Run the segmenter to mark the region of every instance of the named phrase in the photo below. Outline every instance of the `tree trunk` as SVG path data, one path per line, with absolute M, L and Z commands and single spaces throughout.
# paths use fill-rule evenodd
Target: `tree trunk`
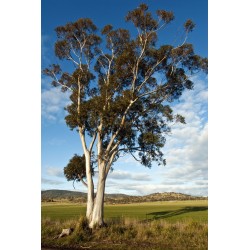
M 94 205 L 94 187 L 92 175 L 91 168 L 91 163 L 90 154 L 85 152 L 86 170 L 87 181 L 88 185 L 87 202 L 86 217 L 88 220 L 90 222 L 92 218 L 92 214 Z
M 92 216 L 92 218 L 89 224 L 89 227 L 92 228 L 95 226 L 103 226 L 104 224 L 104 219 L 103 221 L 104 215 L 104 202 L 105 184 L 106 180 L 105 165 L 103 164 L 100 165 L 99 171 L 98 184 L 94 206 Z

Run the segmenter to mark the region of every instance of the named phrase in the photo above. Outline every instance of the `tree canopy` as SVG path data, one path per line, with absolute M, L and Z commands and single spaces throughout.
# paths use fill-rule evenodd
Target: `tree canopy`
M 130 11 L 126 17 L 126 21 L 132 22 L 138 31 L 138 37 L 132 38 L 128 29 L 113 29 L 112 25 L 107 25 L 102 28 L 101 35 L 97 35 L 97 27 L 89 18 L 82 18 L 76 21 L 56 28 L 58 40 L 55 45 L 55 55 L 62 60 L 70 60 L 75 66 L 75 70 L 69 73 L 63 71 L 59 65 L 54 65 L 43 71 L 54 78 L 53 85 L 61 87 L 63 91 L 71 90 L 71 104 L 66 107 L 68 114 L 65 118 L 67 124 L 71 129 L 82 128 L 89 136 L 93 137 L 101 124 L 100 136 L 102 143 L 102 152 L 100 156 L 104 159 L 109 157 L 113 150 L 118 150 L 116 157 L 123 151 L 133 154 L 138 151 L 138 159 L 143 165 L 150 167 L 153 161 L 164 163 L 163 155 L 160 150 L 165 144 L 165 134 L 170 132 L 169 121 L 175 121 L 185 123 L 185 119 L 180 115 L 174 115 L 169 103 L 179 98 L 184 90 L 193 88 L 193 83 L 186 74 L 187 71 L 193 73 L 199 70 L 207 71 L 207 59 L 195 54 L 192 45 L 185 42 L 177 47 L 169 45 L 157 46 L 157 31 L 173 21 L 174 17 L 173 12 L 162 10 L 157 11 L 158 19 L 154 19 L 145 4 L 141 4 L 137 9 Z M 186 35 L 194 29 L 194 23 L 189 19 L 184 24 L 184 31 Z

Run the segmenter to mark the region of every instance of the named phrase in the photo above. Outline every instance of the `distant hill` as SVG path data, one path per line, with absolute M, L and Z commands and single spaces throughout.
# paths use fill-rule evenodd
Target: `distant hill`
M 170 192 L 165 192 L 163 193 L 155 193 L 143 196 L 134 196 L 123 194 L 105 194 L 105 203 L 110 204 L 122 204 L 139 202 L 162 201 L 186 200 L 206 200 L 207 198 L 208 197 L 203 197 L 187 195 L 186 194 Z M 49 202 L 65 200 L 73 202 L 85 202 L 87 199 L 87 194 L 82 192 L 63 190 L 46 190 L 41 192 L 41 197 L 43 202 Z
M 42 199 L 61 199 L 78 198 L 87 198 L 87 194 L 82 192 L 73 191 L 63 190 L 44 190 L 46 191 L 42 191 Z

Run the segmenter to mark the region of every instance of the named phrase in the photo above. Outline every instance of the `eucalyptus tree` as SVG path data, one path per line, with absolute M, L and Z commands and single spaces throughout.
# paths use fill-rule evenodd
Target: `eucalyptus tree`
M 142 4 L 137 8 L 127 13 L 126 20 L 135 26 L 136 35 L 132 36 L 129 30 L 120 28 L 114 29 L 111 24 L 104 26 L 99 34 L 93 21 L 86 17 L 56 28 L 57 40 L 55 44 L 55 55 L 61 60 L 65 60 L 74 64 L 74 69 L 69 72 L 63 71 L 60 65 L 53 64 L 42 72 L 47 75 L 52 77 L 52 86 L 61 87 L 62 92 L 69 91 L 71 103 L 66 107 L 67 115 L 65 119 L 66 123 L 72 130 L 76 130 L 79 134 L 85 159 L 86 173 L 88 192 L 87 210 L 86 214 L 91 228 L 96 225 L 103 226 L 103 210 L 105 186 L 106 179 L 112 166 L 121 154 L 130 154 L 144 166 L 151 167 L 152 163 L 166 164 L 161 149 L 165 145 L 166 136 L 170 131 L 169 122 L 178 122 L 185 123 L 185 118 L 178 114 L 174 114 L 170 106 L 172 102 L 180 97 L 185 89 L 192 89 L 193 83 L 189 76 L 201 70 L 207 71 L 207 59 L 195 54 L 192 44 L 187 43 L 188 33 L 192 31 L 195 25 L 190 19 L 186 21 L 183 28 L 184 36 L 183 41 L 177 46 L 165 44 L 158 46 L 158 31 L 163 29 L 175 19 L 172 11 L 158 10 L 155 16 L 149 11 L 147 4 Z M 98 182 L 95 196 L 94 189 L 92 165 L 93 159 L 91 154 L 95 151 L 97 156 Z

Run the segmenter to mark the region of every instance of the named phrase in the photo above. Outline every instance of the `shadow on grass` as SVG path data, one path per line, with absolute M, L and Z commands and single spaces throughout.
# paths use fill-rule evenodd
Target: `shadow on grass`
M 189 206 L 178 210 L 170 211 L 162 211 L 158 212 L 148 213 L 147 216 L 153 216 L 152 218 L 145 220 L 148 221 L 149 221 L 161 219 L 172 217 L 187 213 L 193 212 L 204 211 L 208 210 L 208 207 L 206 206 Z

